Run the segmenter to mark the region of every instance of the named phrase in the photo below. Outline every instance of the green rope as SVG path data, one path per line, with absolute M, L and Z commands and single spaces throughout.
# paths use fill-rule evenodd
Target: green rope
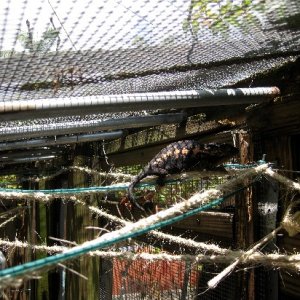
M 123 184 L 125 185 L 117 185 L 103 186 L 83 187 L 79 188 L 59 189 L 42 189 L 36 190 L 16 189 L 4 188 L 0 188 L 0 192 L 12 192 L 30 194 L 36 193 L 53 194 L 74 194 L 86 192 L 100 191 L 101 192 L 112 191 L 125 190 L 128 188 L 128 184 Z M 153 186 L 157 184 L 154 182 L 152 183 L 139 183 L 138 186 L 141 187 Z M 175 179 L 171 181 L 175 182 Z
M 257 167 L 257 164 L 243 164 L 243 165 L 241 164 L 230 163 L 222 165 L 226 168 L 235 169 L 246 169 L 250 168 Z
M 122 185 L 99 186 L 87 187 L 76 188 L 60 189 L 44 189 L 34 190 L 18 189 L 4 188 L 0 188 L 0 192 L 5 192 L 26 193 L 31 194 L 35 193 L 54 194 L 75 194 L 89 192 L 105 192 L 116 191 L 127 190 L 128 184 Z M 266 162 L 262 160 L 255 164 L 240 165 L 242 164 L 224 164 L 224 168 L 241 169 L 246 169 L 255 167 Z M 136 187 L 142 187 L 155 186 L 157 182 L 149 183 L 139 183 Z M 165 181 L 166 185 L 180 181 L 182 182 L 182 179 L 170 179 Z
M 30 262 L 20 265 L 5 269 L 0 271 L 0 279 L 14 277 L 24 275 L 29 272 L 32 272 L 51 265 L 57 264 L 63 261 L 75 258 L 91 251 L 110 246 L 116 243 L 148 233 L 150 231 L 158 229 L 162 227 L 167 226 L 203 211 L 210 209 L 215 206 L 220 204 L 227 198 L 241 191 L 248 187 L 248 186 L 240 189 L 221 198 L 216 199 L 207 204 L 201 206 L 181 214 L 172 218 L 155 223 L 151 225 L 146 228 L 142 228 L 138 229 L 134 232 L 126 233 L 119 237 L 110 237 L 106 240 L 98 241 L 96 240 L 86 245 L 82 245 L 69 250 L 69 251 L 61 253 L 41 259 Z
M 0 192 L 10 192 L 25 193 L 30 194 L 34 193 L 55 194 L 73 194 L 91 191 L 109 191 L 120 190 L 128 188 L 127 184 L 122 186 L 118 185 L 119 186 L 101 186 L 87 187 L 79 188 L 59 189 L 42 189 L 36 190 L 16 189 L 2 188 L 1 187 Z
M 4 188 L 0 188 L 0 192 L 5 192 L 26 193 L 31 194 L 35 193 L 54 194 L 73 194 L 89 192 L 105 192 L 125 190 L 128 188 L 128 183 L 123 185 L 98 186 L 90 187 L 73 188 L 65 189 L 48 189 L 30 190 L 20 189 Z M 263 157 L 263 159 L 254 164 L 226 164 L 222 165 L 226 168 L 237 169 L 246 169 L 255 167 L 262 164 L 266 163 Z M 136 187 L 142 187 L 155 186 L 157 182 L 149 183 L 139 183 Z M 170 179 L 165 181 L 166 184 L 171 184 L 180 181 L 182 182 L 182 179 Z
M 232 163 L 224 164 L 222 165 L 226 168 L 235 169 L 246 169 L 253 168 L 266 163 L 265 158 L 266 158 L 266 154 L 263 154 L 262 159 L 257 161 L 256 163 L 248 164 L 242 164 Z

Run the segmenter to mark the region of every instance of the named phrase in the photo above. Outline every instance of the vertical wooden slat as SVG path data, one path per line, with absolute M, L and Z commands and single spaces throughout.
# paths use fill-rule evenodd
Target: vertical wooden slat
M 252 189 L 250 186 L 246 191 L 240 193 L 237 197 L 236 202 L 236 210 L 235 214 L 236 220 L 236 238 L 237 248 L 243 249 L 247 249 L 254 241 L 253 234 L 253 212 Z M 238 278 L 239 286 L 239 299 L 244 299 L 253 300 L 255 292 L 254 285 L 254 270 L 249 271 L 240 273 Z M 240 160 L 241 164 L 245 164 L 249 163 L 253 161 L 253 145 L 251 136 L 248 132 L 242 131 L 239 134 L 239 138 Z M 248 185 L 249 181 L 247 179 L 244 185 Z
M 38 205 L 36 201 L 32 200 L 33 201 L 28 201 L 29 211 L 28 221 L 27 226 L 27 241 L 32 245 L 36 245 L 37 243 L 37 213 L 36 215 Z M 29 285 L 29 299 L 34 299 L 36 298 L 37 290 L 37 284 L 36 280 L 30 280 Z M 36 253 L 32 251 L 27 249 L 28 261 L 32 261 L 36 259 Z M 38 189 L 38 183 L 36 182 L 31 182 L 33 181 L 29 182 L 29 189 L 34 190 Z
M 60 239 L 64 238 L 63 232 L 61 230 L 61 219 L 60 215 L 62 206 L 61 199 L 54 199 L 47 207 L 47 245 L 50 247 L 58 243 L 49 237 L 54 237 Z M 62 285 L 63 277 L 62 269 L 59 267 L 55 267 L 48 272 L 49 299 L 53 299 L 64 300 L 64 285 Z M 57 188 L 62 188 L 59 178 L 55 178 L 47 182 L 45 187 L 48 189 Z
M 280 272 L 279 289 L 279 299 L 299 299 L 300 291 L 300 276 L 298 273 L 286 272 Z M 289 170 L 300 171 L 300 159 L 299 155 L 300 147 L 300 134 L 286 137 L 286 142 L 290 142 L 286 145 L 282 144 L 281 148 L 285 148 L 287 153 L 286 154 L 283 161 L 286 167 L 284 168 Z M 278 239 L 278 246 L 281 251 L 289 254 L 300 253 L 300 234 L 290 237 L 286 234 L 282 234 Z M 291 201 L 296 201 L 300 199 L 299 195 L 298 195 L 293 191 L 288 192 L 284 191 L 283 193 L 285 197 L 281 197 L 282 201 L 284 201 L 283 206 L 286 208 Z M 299 181 L 299 172 L 288 172 L 283 175 L 288 176 L 294 180 Z
M 83 256 L 67 264 L 67 267 L 74 270 L 88 279 L 85 279 L 73 273 L 69 270 L 66 271 L 66 294 L 65 299 L 82 299 L 91 300 L 98 299 L 99 266 L 99 259 L 96 257 Z M 79 244 L 95 238 L 98 232 L 94 230 L 88 230 L 85 226 L 92 226 L 97 227 L 98 225 L 97 219 L 93 219 L 86 206 L 79 205 L 72 203 L 67 203 L 67 214 L 65 222 L 66 234 L 66 240 L 73 241 Z M 78 145 L 74 151 L 75 155 L 73 161 L 73 166 L 90 167 L 90 158 L 93 154 L 89 145 L 84 146 Z M 86 173 L 75 171 L 69 174 L 68 180 L 69 188 L 88 186 L 88 181 L 89 179 Z M 80 200 L 90 202 L 90 198 L 86 196 Z M 91 205 L 95 205 L 92 202 Z
M 279 187 L 277 182 L 272 180 L 273 179 L 268 178 L 268 180 L 264 179 L 261 183 L 262 187 L 256 192 L 257 194 L 256 196 L 259 201 L 258 205 L 257 216 L 258 225 L 259 227 L 256 233 L 258 239 L 262 238 L 268 234 L 276 228 L 276 220 L 278 209 L 278 205 Z M 256 271 L 256 284 L 257 288 L 256 295 L 257 299 L 265 300 L 269 299 L 276 300 L 278 299 L 278 271 L 274 270 L 268 270 L 264 268 L 258 268 Z M 274 243 L 270 243 L 263 247 L 263 251 L 269 253 L 276 252 L 277 248 Z
M 39 203 L 38 202 L 36 211 L 37 217 L 37 230 L 40 241 L 45 241 L 47 238 L 47 209 L 48 205 L 43 203 Z M 48 273 L 42 273 L 40 279 L 35 283 L 37 284 L 36 299 L 40 299 L 45 300 L 49 299 Z M 41 180 L 38 184 L 38 188 L 41 189 L 46 189 L 45 180 Z M 37 258 L 42 258 L 47 256 L 47 253 L 37 252 Z
M 100 258 L 99 279 L 99 286 L 100 300 L 111 300 L 112 298 L 113 286 L 113 261 L 110 259 Z M 101 149 L 102 159 L 100 160 L 94 161 L 93 165 L 97 164 L 101 170 L 102 172 L 109 171 L 110 167 L 107 163 L 109 163 L 109 161 L 107 157 L 106 156 L 105 149 Z M 104 218 L 100 218 L 100 227 L 104 227 L 107 225 L 108 221 Z M 109 179 L 107 177 L 102 184 L 105 185 L 109 185 L 110 183 Z

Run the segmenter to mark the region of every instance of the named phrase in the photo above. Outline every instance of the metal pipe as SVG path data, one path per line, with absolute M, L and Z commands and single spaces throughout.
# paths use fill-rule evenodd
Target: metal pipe
M 28 157 L 18 158 L 11 160 L 3 162 L 0 162 L 0 165 L 4 166 L 8 165 L 21 164 L 34 162 L 41 161 L 53 160 L 54 159 L 58 157 L 55 155 L 46 155 L 48 156 L 32 157 Z
M 0 114 L 2 120 L 19 120 L 49 117 L 50 113 L 54 116 L 81 115 L 109 112 L 132 111 L 155 109 L 185 108 L 192 107 L 205 107 L 225 105 L 247 104 L 264 102 L 280 94 L 278 87 L 262 87 L 260 88 L 242 88 L 234 89 L 204 90 L 174 91 L 170 92 L 140 93 L 113 95 L 104 95 L 77 97 L 53 98 L 30 100 L 24 100 L 4 101 L 0 102 Z
M 62 149 L 47 149 L 45 146 L 45 149 L 32 150 L 28 151 L 24 150 L 26 151 L 7 152 L 0 153 L 0 162 L 4 162 L 7 161 L 26 157 L 37 158 L 43 156 L 60 155 L 64 152 L 63 151 Z
M 53 159 L 57 157 L 56 155 L 51 155 L 47 156 L 33 157 L 16 158 L 11 162 L 18 163 L 32 162 L 39 161 L 49 160 Z
M 111 130 L 146 127 L 167 124 L 174 124 L 182 122 L 187 117 L 187 113 L 172 113 L 168 114 L 164 114 L 145 116 L 131 117 L 115 119 L 101 120 L 96 120 L 75 122 L 55 123 L 39 125 L 29 125 L 0 128 L 0 141 L 4 141 L 16 140 L 24 138 L 31 138 L 45 136 L 49 136 L 80 133 L 96 131 Z
M 29 148 L 59 145 L 66 144 L 72 144 L 76 143 L 89 142 L 101 140 L 107 140 L 120 138 L 123 134 L 123 131 L 115 131 L 113 132 L 106 132 L 94 134 L 77 135 L 71 136 L 65 136 L 54 138 L 44 139 L 19 141 L 6 143 L 0 143 L 0 151 L 13 150 L 18 149 Z

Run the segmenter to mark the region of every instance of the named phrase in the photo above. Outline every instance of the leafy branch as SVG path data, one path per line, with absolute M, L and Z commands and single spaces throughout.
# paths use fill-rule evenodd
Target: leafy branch
M 56 51 L 58 50 L 60 38 L 59 37 L 60 32 L 59 29 L 56 29 L 53 22 L 52 18 L 50 18 L 51 23 L 53 27 L 54 28 L 49 28 L 43 32 L 41 38 L 37 40 L 34 40 L 33 35 L 33 29 L 30 25 L 30 23 L 28 19 L 26 22 L 27 28 L 27 32 L 22 32 L 18 35 L 18 39 L 24 49 L 28 50 L 30 53 L 39 52 L 48 52 L 54 44 L 56 41 L 57 43 Z
M 257 1 L 249 0 L 191 0 L 188 17 L 184 21 L 182 26 L 184 31 L 187 32 L 192 28 L 194 33 L 198 32 L 200 28 L 204 28 L 209 29 L 216 33 L 227 31 L 232 26 L 240 29 L 245 30 L 246 24 L 258 22 L 258 12 L 264 9 L 265 3 L 266 0 L 255 0 Z

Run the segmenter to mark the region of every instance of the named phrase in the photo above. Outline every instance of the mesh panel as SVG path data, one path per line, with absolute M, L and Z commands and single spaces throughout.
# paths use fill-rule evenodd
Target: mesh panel
M 217 1 L 203 0 L 125 0 L 84 1 L 74 0 L 9 0 L 0 2 L 0 28 L 1 32 L 0 45 L 0 108 L 3 102 L 59 98 L 67 105 L 70 97 L 94 96 L 143 92 L 176 91 L 192 89 L 217 88 L 244 85 L 248 86 L 251 80 L 294 62 L 300 55 L 300 0 L 221 0 Z M 145 283 L 146 295 L 154 295 L 154 290 L 167 299 L 179 299 L 185 287 L 191 291 L 189 295 L 193 294 L 197 284 L 193 276 L 194 271 L 190 271 L 188 285 L 184 286 L 184 273 L 187 269 L 184 263 L 173 265 L 164 262 L 153 264 L 146 264 L 151 279 L 141 272 L 145 265 L 137 262 L 136 269 L 138 273 L 131 273 L 127 262 L 115 261 L 114 269 L 124 283 L 120 289 L 115 279 L 115 297 L 127 295 L 144 297 L 145 293 L 141 286 Z M 41 124 L 47 127 L 54 123 L 60 123 L 62 127 L 68 122 L 76 124 L 89 120 L 103 120 L 148 114 L 154 111 L 135 112 L 133 105 L 131 111 L 107 114 L 98 111 L 84 116 L 78 113 L 68 117 L 59 117 L 54 114 L 41 119 L 30 118 L 20 121 L 4 121 L 0 117 L 0 129 L 17 126 L 22 130 L 22 126 L 30 126 Z M 221 284 L 220 288 L 204 294 L 207 299 L 233 299 L 237 289 L 235 273 Z M 206 286 L 207 280 L 221 269 L 206 267 L 201 278 L 199 292 Z M 191 182 L 189 188 L 207 188 L 211 184 L 203 180 Z M 178 185 L 169 186 L 169 193 L 173 199 L 181 191 Z M 106 291 L 100 287 L 102 300 L 107 296 Z M 181 274 L 181 277 L 169 278 L 169 274 Z M 231 210 L 231 201 L 225 208 Z M 128 141 L 134 146 L 136 141 Z
M 60 97 L 171 90 L 198 88 L 213 88 L 231 85 L 271 69 L 277 68 L 292 60 L 299 50 L 299 4 L 298 0 L 284 1 L 221 1 L 212 5 L 207 1 L 164 0 L 142 1 L 88 1 L 83 5 L 81 1 L 24 1 L 20 4 L 12 0 L 1 3 L 2 37 L 0 43 L 1 56 L 0 85 L 1 101 Z
M 60 97 L 67 105 L 69 97 L 91 96 L 143 92 L 174 91 L 191 89 L 218 88 L 231 86 L 284 66 L 298 58 L 300 41 L 299 19 L 299 0 L 267 1 L 261 0 L 213 1 L 180 0 L 126 1 L 117 0 L 109 1 L 88 1 L 83 5 L 81 1 L 61 0 L 41 1 L 27 0 L 22 2 L 11 0 L 0 2 L 0 21 L 2 33 L 0 41 L 0 101 L 29 100 Z M 42 119 L 36 116 L 22 121 L 0 121 L 0 129 L 24 125 L 42 124 L 47 128 L 57 124 L 63 126 L 67 122 L 73 122 L 75 126 L 87 120 L 104 120 L 146 114 L 135 110 L 133 105 L 128 112 L 110 114 L 98 113 L 84 115 L 74 112 L 72 116 L 64 117 L 56 117 L 54 113 Z
M 196 293 L 196 289 L 198 280 L 198 275 L 197 266 L 188 264 L 180 261 L 164 261 L 150 262 L 142 260 L 130 261 L 115 259 L 113 261 L 113 274 L 112 299 L 193 299 Z M 148 247 L 139 250 L 152 253 L 156 250 L 152 247 Z M 184 293 L 185 297 L 182 296 Z

